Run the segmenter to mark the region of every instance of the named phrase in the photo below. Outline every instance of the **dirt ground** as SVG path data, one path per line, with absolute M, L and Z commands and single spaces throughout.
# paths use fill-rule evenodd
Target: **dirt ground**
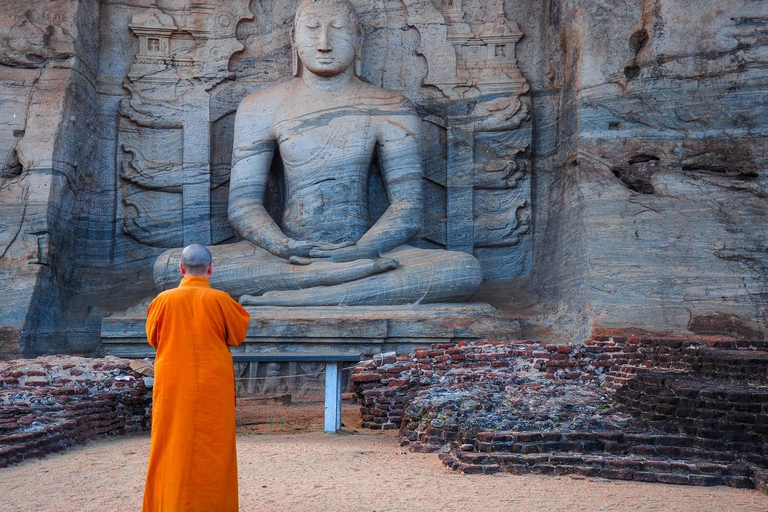
M 241 511 L 294 511 L 317 510 L 350 511 L 628 511 L 765 512 L 768 508 L 768 496 L 752 491 L 719 487 L 711 488 L 676 486 L 578 478 L 529 475 L 464 475 L 446 469 L 435 454 L 414 454 L 399 446 L 394 432 L 372 432 L 359 429 L 356 404 L 344 404 L 345 431 L 339 434 L 322 434 L 322 403 L 304 403 L 285 405 L 260 401 L 241 400 L 238 405 L 238 447 Z M 150 441 L 148 433 L 94 441 L 67 451 L 0 470 L 0 511 L 51 511 L 140 511 Z
M 323 422 L 324 402 L 320 401 L 304 401 L 285 403 L 280 399 L 284 396 L 280 396 L 270 399 L 237 398 L 236 421 L 238 434 L 290 434 L 319 432 L 323 431 Z M 348 431 L 360 430 L 361 422 L 359 406 L 346 400 L 342 408 L 342 426 Z M 289 399 L 291 395 L 284 395 Z

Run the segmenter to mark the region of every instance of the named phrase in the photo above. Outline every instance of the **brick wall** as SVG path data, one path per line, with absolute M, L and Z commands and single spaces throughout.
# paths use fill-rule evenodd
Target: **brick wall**
M 378 429 L 400 429 L 401 444 L 419 452 L 439 452 L 446 466 L 468 473 L 508 471 L 553 474 L 575 474 L 642 481 L 698 485 L 724 485 L 768 489 L 768 343 L 694 337 L 605 337 L 597 337 L 579 346 L 552 345 L 534 341 L 441 344 L 409 354 L 386 354 L 358 364 L 351 379 L 362 404 L 363 427 Z
M 640 368 L 662 368 L 683 373 L 696 372 L 714 365 L 707 349 L 745 351 L 768 348 L 766 342 L 733 341 L 715 338 L 685 337 L 645 337 L 599 336 L 579 346 L 546 344 L 538 341 L 468 342 L 437 344 L 430 349 L 417 349 L 412 353 L 396 355 L 392 352 L 358 364 L 351 377 L 355 393 L 359 395 L 364 428 L 381 429 L 401 428 L 405 399 L 410 390 L 426 386 L 434 386 L 447 379 L 454 385 L 462 380 L 471 381 L 500 379 L 509 381 L 535 374 L 556 384 L 593 382 L 612 392 L 633 378 Z M 734 366 L 733 375 L 744 370 Z M 760 373 L 760 367 L 751 371 Z
M 649 427 L 656 431 L 687 436 L 696 447 L 715 451 L 738 453 L 741 459 L 768 469 L 768 388 L 763 381 L 760 386 L 685 376 L 676 377 L 667 373 L 649 370 L 640 370 L 636 377 L 616 392 L 616 400 L 633 415 L 646 421 Z
M 130 370 L 129 361 L 113 357 L 94 359 L 63 356 L 45 356 L 35 359 L 0 362 L 0 468 L 33 457 L 43 456 L 102 435 L 113 435 L 148 429 L 150 425 L 151 391 L 151 379 Z

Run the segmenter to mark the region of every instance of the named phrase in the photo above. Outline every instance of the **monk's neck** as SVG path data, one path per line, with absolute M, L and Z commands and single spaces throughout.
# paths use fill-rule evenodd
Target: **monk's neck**
M 302 78 L 306 86 L 315 91 L 322 92 L 333 92 L 341 90 L 348 87 L 352 84 L 354 77 L 353 70 L 350 68 L 341 73 L 329 77 L 317 75 L 309 71 L 305 68 L 302 74 Z

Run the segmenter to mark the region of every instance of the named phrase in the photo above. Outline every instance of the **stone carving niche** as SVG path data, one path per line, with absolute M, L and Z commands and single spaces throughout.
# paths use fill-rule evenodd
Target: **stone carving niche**
M 243 46 L 235 37 L 235 29 L 240 20 L 251 16 L 247 0 L 225 2 L 189 2 L 188 8 L 164 11 L 155 4 L 133 16 L 128 28 L 138 39 L 135 59 L 123 84 L 130 96 L 121 101 L 117 143 L 120 183 L 118 194 L 122 207 L 121 221 L 124 233 L 143 245 L 151 247 L 174 247 L 194 242 L 211 244 L 211 154 L 210 91 L 232 75 L 227 68 L 230 56 Z
M 423 231 L 413 245 L 463 251 L 475 255 L 482 265 L 485 280 L 502 279 L 529 272 L 531 257 L 531 127 L 528 85 L 518 69 L 515 47 L 523 35 L 511 12 L 505 12 L 501 1 L 360 0 L 354 2 L 365 30 L 362 77 L 411 98 L 422 119 L 425 206 Z M 252 91 L 291 78 L 288 29 L 294 9 L 268 2 L 251 3 L 239 0 L 228 2 L 189 2 L 189 8 L 172 11 L 155 6 L 134 15 L 128 29 L 135 35 L 137 52 L 123 86 L 131 94 L 121 102 L 118 141 L 119 197 L 122 207 L 121 220 L 124 233 L 147 249 L 177 247 L 194 242 L 213 244 L 236 241 L 226 219 L 234 114 L 240 100 Z M 371 208 L 374 219 L 386 206 L 381 180 L 371 179 Z M 279 183 L 276 178 L 270 198 L 279 202 Z M 255 68 L 269 71 L 249 74 Z

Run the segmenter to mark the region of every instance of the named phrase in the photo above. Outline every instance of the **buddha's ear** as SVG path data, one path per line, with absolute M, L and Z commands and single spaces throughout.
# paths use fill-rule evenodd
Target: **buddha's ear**
M 295 23 L 291 23 L 290 28 L 290 41 L 291 45 L 292 65 L 292 73 L 294 77 L 298 77 L 301 73 L 301 62 L 298 53 L 297 47 L 295 41 Z
M 363 41 L 362 26 L 358 34 L 358 43 L 355 51 L 354 66 L 354 70 L 355 76 L 360 77 L 362 73 L 362 49 Z

